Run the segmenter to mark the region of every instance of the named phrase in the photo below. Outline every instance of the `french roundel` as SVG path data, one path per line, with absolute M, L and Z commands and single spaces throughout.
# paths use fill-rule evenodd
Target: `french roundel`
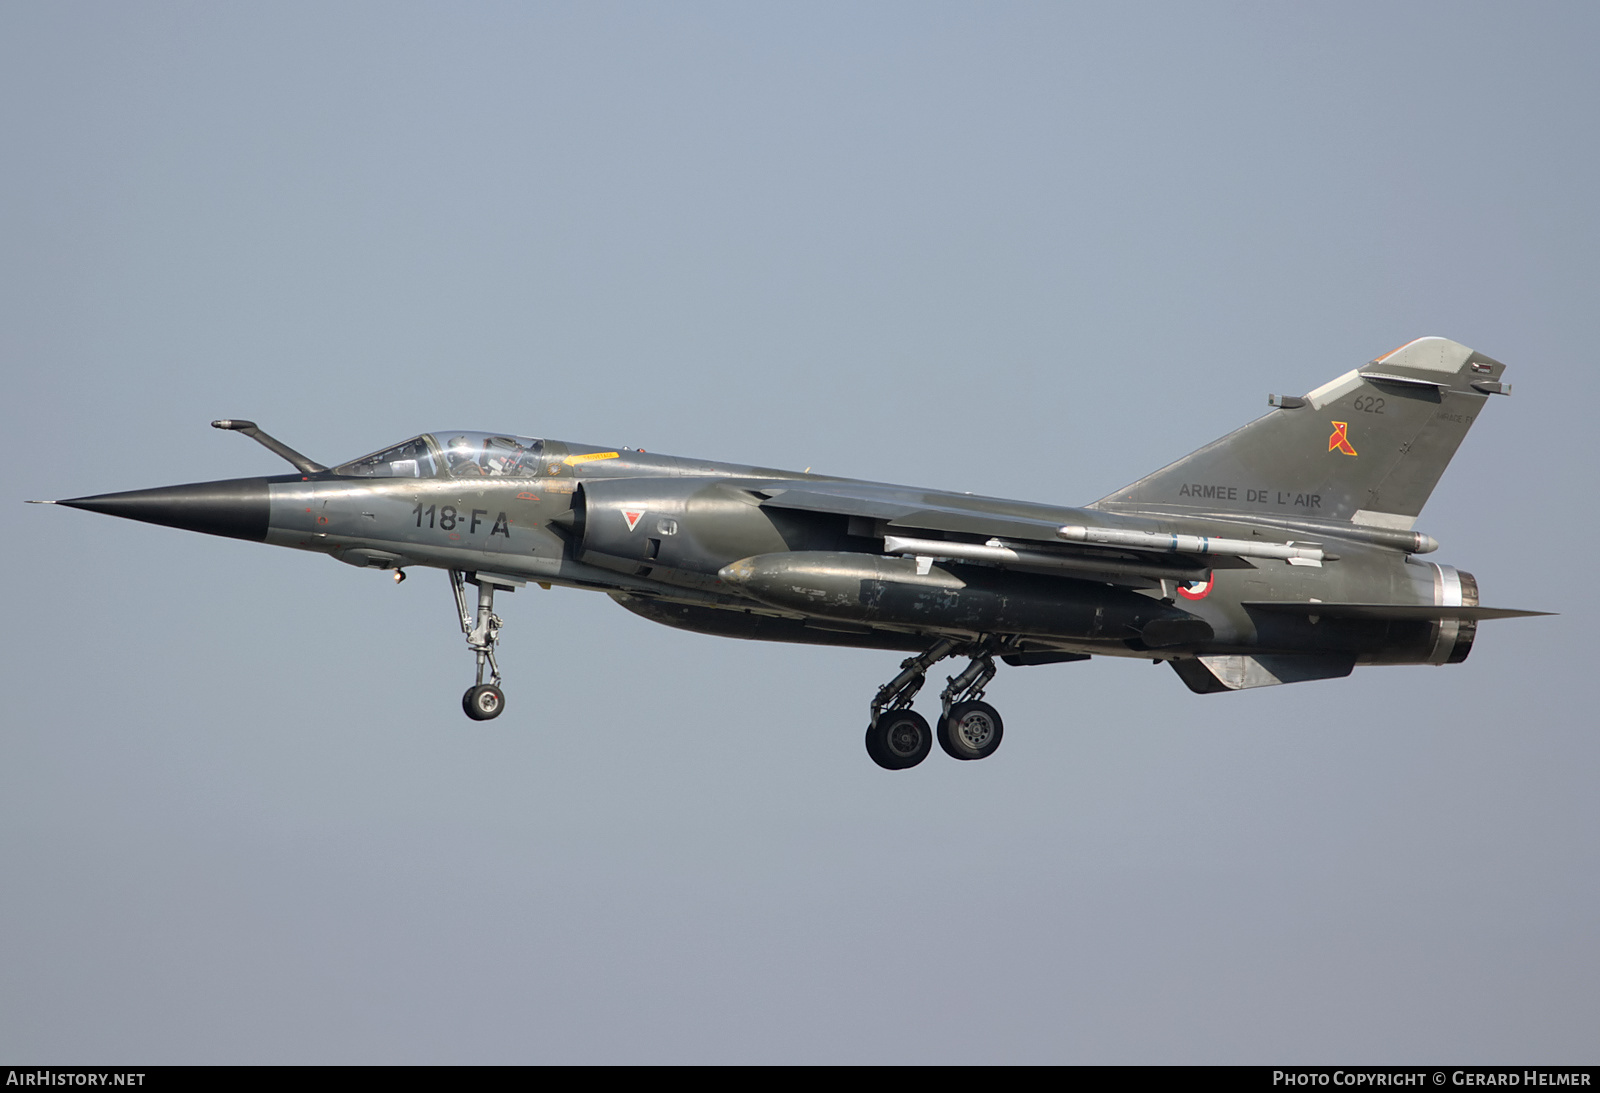
M 1214 585 L 1215 577 L 1214 572 L 1203 582 L 1187 582 L 1178 584 L 1177 591 L 1181 597 L 1193 601 L 1204 599 L 1211 591 Z

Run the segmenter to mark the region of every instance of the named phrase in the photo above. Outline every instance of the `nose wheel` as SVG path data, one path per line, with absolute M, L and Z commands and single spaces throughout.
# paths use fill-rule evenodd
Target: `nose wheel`
M 498 716 L 504 708 L 504 696 L 500 688 L 492 684 L 479 684 L 468 689 L 463 696 L 463 710 L 470 719 L 481 721 L 490 720 Z
M 463 634 L 476 659 L 476 684 L 465 692 L 462 700 L 463 710 L 469 718 L 479 721 L 492 720 L 504 710 L 505 698 L 500 686 L 501 679 L 494 652 L 503 622 L 493 611 L 493 601 L 496 588 L 513 591 L 524 582 L 478 573 L 469 579 L 478 588 L 476 614 L 469 612 L 465 585 L 470 581 L 463 571 L 453 569 L 449 572 Z M 486 667 L 491 675 L 488 683 L 484 680 Z

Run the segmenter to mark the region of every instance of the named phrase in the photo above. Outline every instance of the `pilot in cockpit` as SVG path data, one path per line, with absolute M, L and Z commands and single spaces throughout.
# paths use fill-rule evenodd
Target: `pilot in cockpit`
M 537 475 L 542 442 L 534 439 L 525 444 L 518 438 L 500 435 L 491 436 L 462 434 L 451 438 L 444 448 L 446 464 L 451 475 L 457 477 L 489 476 L 494 477 Z
M 488 470 L 479 463 L 477 450 L 471 439 L 465 436 L 457 436 L 450 441 L 446 450 L 446 455 L 450 473 L 454 476 L 472 476 L 489 474 Z

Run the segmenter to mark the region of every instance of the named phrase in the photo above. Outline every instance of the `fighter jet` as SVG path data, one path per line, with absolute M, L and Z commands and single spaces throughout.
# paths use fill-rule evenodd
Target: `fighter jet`
M 533 584 L 597 590 L 647 620 L 723 637 L 906 651 L 912 654 L 871 699 L 865 750 L 881 768 L 914 768 L 937 743 L 956 760 L 983 760 L 1001 745 L 1003 718 L 983 697 L 1001 664 L 1033 667 L 1114 655 L 1166 662 L 1192 691 L 1203 694 L 1346 676 L 1361 665 L 1462 663 L 1483 620 L 1546 613 L 1482 607 L 1473 575 L 1419 558 L 1439 545 L 1413 526 L 1437 481 L 1490 396 L 1508 394 L 1501 363 L 1445 338 L 1415 340 L 1299 397 L 1269 396 L 1267 414 L 1187 456 L 1079 509 L 481 431 L 430 431 L 329 469 L 240 419 L 211 423 L 252 437 L 295 467 L 295 473 L 79 497 L 56 504 L 189 530 L 321 553 L 353 566 L 391 571 L 398 582 L 412 566 L 446 570 L 477 679 L 461 700 L 468 718 L 496 719 L 506 706 L 496 654 L 501 627 L 494 596 Z M 948 657 L 967 661 L 941 691 L 935 728 L 912 707 L 929 671 Z

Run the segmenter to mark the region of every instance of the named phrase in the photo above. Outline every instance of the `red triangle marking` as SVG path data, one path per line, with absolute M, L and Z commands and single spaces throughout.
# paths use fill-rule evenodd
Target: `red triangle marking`
M 634 530 L 638 523 L 645 513 L 645 510 L 623 510 L 622 513 L 628 525 L 630 532 Z

